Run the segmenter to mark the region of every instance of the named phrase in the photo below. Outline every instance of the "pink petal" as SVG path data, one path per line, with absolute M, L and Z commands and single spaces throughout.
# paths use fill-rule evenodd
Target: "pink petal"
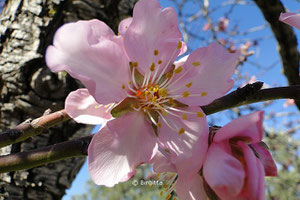
M 263 116 L 264 112 L 262 111 L 258 111 L 253 113 L 252 113 L 235 119 L 223 127 L 219 130 L 217 132 L 214 138 L 214 142 L 221 142 L 221 141 L 236 137 L 243 137 L 249 139 L 251 143 L 257 143 L 261 141 L 263 136 L 263 129 L 262 125 L 263 121 Z
M 277 167 L 274 161 L 270 152 L 269 151 L 267 145 L 262 142 L 259 143 L 253 144 L 250 145 L 255 149 L 255 151 L 258 153 L 259 159 L 263 165 L 264 167 L 266 177 L 267 176 L 277 176 Z
M 127 18 L 121 21 L 119 25 L 118 31 L 120 35 L 124 36 L 129 27 L 132 22 L 133 18 L 132 17 L 128 17 L 130 18 Z
M 161 11 L 161 6 L 157 0 L 142 0 L 137 2 L 133 11 L 133 20 L 124 37 L 124 45 L 129 57 L 132 62 L 138 62 L 138 70 L 143 74 L 149 71 L 149 68 L 153 62 L 158 67 L 158 62 L 160 59 L 163 63 L 159 65 L 159 74 L 168 63 L 170 61 L 169 65 L 171 65 L 181 50 L 176 48 L 178 43 L 181 39 L 181 34 L 178 26 L 176 13 L 173 8 L 168 7 Z M 157 55 L 153 52 L 157 51 Z
M 112 119 L 110 112 L 111 111 L 107 109 L 108 107 L 104 105 L 99 105 L 95 100 L 90 94 L 87 89 L 78 89 L 78 90 L 71 92 L 66 99 L 65 103 L 65 107 L 66 111 L 70 117 L 72 117 L 76 122 L 80 123 L 89 124 L 93 124 L 95 125 L 104 123 Z
M 174 76 L 173 81 L 168 87 L 171 95 L 175 95 L 181 96 L 178 100 L 184 103 L 192 106 L 201 105 L 205 105 L 222 96 L 232 88 L 233 84 L 231 77 L 235 71 L 237 62 L 239 55 L 238 53 L 228 53 L 220 44 L 214 43 L 206 47 L 198 49 L 191 54 L 190 54 L 187 60 L 183 66 L 182 64 L 182 71 Z M 183 98 L 183 92 L 188 92 L 189 96 Z M 189 83 L 191 85 L 188 87 Z
M 246 174 L 247 181 L 246 184 L 246 191 L 243 191 L 242 195 L 247 197 L 247 199 L 264 200 L 265 196 L 264 191 L 265 191 L 264 184 L 264 177 L 265 175 L 263 166 L 259 159 L 257 158 L 249 146 L 243 142 L 238 142 L 238 145 L 241 146 L 244 154 L 244 158 L 246 163 L 246 169 L 247 167 Z
M 167 153 L 162 154 L 161 151 L 163 151 L 162 148 L 161 150 L 157 152 L 153 159 L 152 158 L 151 163 L 153 163 L 153 171 L 157 173 L 170 172 L 172 172 L 177 173 L 175 165 L 170 162 L 170 157 L 165 154 Z
M 222 199 L 233 199 L 233 197 L 238 195 L 241 191 L 243 187 L 245 175 L 244 168 L 240 161 L 235 158 L 232 154 L 228 143 L 223 142 L 221 143 L 212 143 L 209 148 L 206 160 L 203 167 L 203 174 L 205 179 L 208 184 L 217 195 Z
M 295 27 L 295 28 L 300 29 L 300 14 L 290 13 L 281 13 L 279 19 L 281 21 L 285 23 Z
M 203 181 L 199 174 L 195 174 L 189 181 L 185 181 L 179 177 L 176 184 L 176 192 L 179 198 L 179 199 L 186 200 L 204 200 L 208 199 L 208 198 L 204 189 L 203 185 Z
M 69 23 L 64 25 L 56 32 L 53 43 L 53 46 L 48 47 L 46 54 L 46 62 L 50 69 L 55 72 L 65 70 L 73 77 L 82 81 L 89 91 L 100 104 L 105 104 L 118 102 L 124 98 L 126 94 L 122 86 L 127 85 L 129 78 L 128 67 L 128 59 L 124 51 L 122 38 L 119 36 L 115 36 L 111 29 L 107 25 L 100 21 L 96 20 L 91 20 L 89 21 L 81 21 L 74 23 Z
M 171 162 L 175 164 L 178 172 L 187 178 L 191 175 L 196 174 L 200 169 L 204 161 L 208 146 L 208 127 L 205 116 L 197 117 L 197 112 L 202 113 L 204 112 L 198 107 L 189 107 L 187 108 L 180 108 L 183 110 L 189 112 L 193 112 L 193 114 L 186 113 L 187 120 L 182 118 L 182 112 L 172 111 L 172 113 L 179 116 L 175 116 L 170 114 L 164 116 L 165 119 L 172 128 L 172 129 L 168 126 L 164 120 L 160 119 L 160 123 L 162 124 L 161 128 L 158 128 L 158 136 L 162 146 L 170 151 L 171 154 L 170 157 Z M 180 134 L 178 133 L 182 127 L 184 129 L 184 133 Z
M 126 114 L 121 117 L 108 122 L 106 126 L 98 133 L 94 136 L 89 146 L 88 151 L 89 172 L 92 179 L 96 184 L 111 187 L 120 182 L 127 181 L 135 172 L 135 167 L 142 163 L 149 162 L 155 154 L 157 150 L 156 136 L 155 135 L 152 126 L 145 120 L 144 115 L 140 112 L 134 112 Z

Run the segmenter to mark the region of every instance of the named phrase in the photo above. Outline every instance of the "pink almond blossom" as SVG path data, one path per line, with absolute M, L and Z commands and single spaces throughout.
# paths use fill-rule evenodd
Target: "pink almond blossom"
M 175 59 L 186 51 L 186 46 L 181 40 L 181 34 L 177 24 L 176 12 L 171 8 L 162 9 L 157 0 L 141 0 L 135 4 L 132 18 L 124 19 L 119 26 L 119 34 L 115 35 L 107 25 L 99 20 L 81 21 L 64 25 L 56 32 L 52 46 L 48 47 L 46 54 L 46 63 L 53 72 L 66 71 L 73 77 L 80 80 L 86 88 L 70 93 L 66 101 L 66 109 L 69 115 L 81 123 L 107 123 L 94 137 L 89 145 L 88 154 L 89 170 L 91 177 L 96 184 L 110 186 L 128 180 L 135 172 L 135 167 L 142 163 L 148 162 L 156 155 L 158 146 L 170 153 L 171 162 L 177 165 L 179 171 L 194 173 L 202 165 L 207 149 L 208 128 L 205 115 L 199 106 L 205 105 L 222 96 L 233 87 L 232 76 L 234 72 L 239 55 L 226 52 L 221 45 L 215 43 L 207 47 L 197 49 L 191 54 L 176 62 Z
M 277 168 L 267 147 L 262 141 L 263 134 L 262 123 L 264 112 L 260 111 L 238 118 L 216 131 L 210 138 L 210 144 L 203 167 L 199 168 L 197 173 L 192 176 L 187 180 L 183 174 L 177 171 L 177 166 L 169 162 L 169 157 L 167 152 L 157 154 L 152 161 L 154 164 L 154 171 L 159 173 L 166 172 L 178 173 L 177 181 L 170 188 L 176 188 L 176 192 L 180 199 L 187 200 L 204 200 L 208 198 L 226 200 L 260 200 L 265 199 L 264 176 L 277 176 Z
M 297 14 L 289 12 L 287 13 L 281 13 L 279 19 L 281 21 L 289 25 L 293 26 L 298 29 L 300 29 L 300 14 Z

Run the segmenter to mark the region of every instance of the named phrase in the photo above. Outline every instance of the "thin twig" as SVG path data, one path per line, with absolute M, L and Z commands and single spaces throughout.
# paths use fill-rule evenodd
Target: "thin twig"
M 61 110 L 54 113 L 45 115 L 36 119 L 32 120 L 27 120 L 24 122 L 20 124 L 13 129 L 4 132 L 0 134 L 0 148 L 4 147 L 5 146 L 23 141 L 33 136 L 40 134 L 49 128 L 53 126 L 61 123 L 65 121 L 70 119 L 65 110 Z

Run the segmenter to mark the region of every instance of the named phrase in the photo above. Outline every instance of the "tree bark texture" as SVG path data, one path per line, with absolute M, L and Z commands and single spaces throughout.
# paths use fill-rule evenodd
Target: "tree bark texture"
M 105 22 L 116 31 L 120 20 L 131 15 L 133 6 L 136 0 L 67 0 L 63 1 L 57 0 L 7 0 L 0 16 L 0 126 L 0 132 L 7 130 L 28 119 L 38 117 L 48 108 L 54 111 L 64 108 L 64 101 L 69 92 L 81 87 L 80 83 L 64 73 L 53 74 L 46 66 L 44 56 L 47 46 L 51 44 L 53 36 L 58 27 L 65 23 L 82 19 L 88 20 L 96 18 Z M 84 162 L 84 158 L 73 158 L 33 169 L 0 174 L 0 199 L 42 199 L 46 200 L 61 199 L 66 189 L 70 187 L 73 180 Z M 1 155 L 29 150 L 53 144 L 71 139 L 75 137 L 88 135 L 91 130 L 70 120 L 61 125 L 51 129 L 43 134 L 23 143 L 19 143 L 0 149 Z
M 299 67 L 300 55 L 297 46 L 297 39 L 292 27 L 278 20 L 281 13 L 286 11 L 283 5 L 280 0 L 253 0 L 255 2 L 270 25 L 271 28 L 277 41 L 279 54 L 280 54 L 283 68 L 284 75 L 285 75 L 288 81 L 289 85 L 300 85 Z M 296 99 L 295 103 L 300 111 L 300 101 Z

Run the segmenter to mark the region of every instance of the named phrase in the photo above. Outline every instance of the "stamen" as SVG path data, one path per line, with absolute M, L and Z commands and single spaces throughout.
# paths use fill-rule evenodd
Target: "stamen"
M 150 71 L 152 71 L 152 73 L 155 69 L 155 63 L 153 62 L 150 67 Z
M 135 67 L 133 67 L 132 72 L 132 78 L 133 86 L 134 84 L 135 88 L 138 88 L 137 84 L 135 80 L 135 74 L 134 76 L 135 72 Z
M 158 60 L 158 64 L 161 64 L 162 62 L 162 60 Z
M 155 126 L 159 127 L 158 123 L 156 122 L 149 112 L 146 112 L 152 122 Z M 161 125 L 160 124 L 160 126 L 161 126 Z
M 190 92 L 189 91 L 185 91 L 184 93 L 183 91 L 182 97 L 186 98 L 186 97 L 190 96 Z
M 182 66 L 180 66 L 174 70 L 175 75 L 176 74 L 179 74 L 182 70 Z
M 154 54 L 156 57 L 159 53 L 159 51 L 158 50 L 154 50 Z
M 180 42 L 182 41 L 178 42 L 177 47 L 177 49 L 181 49 L 182 47 L 182 42 Z
M 192 86 L 192 82 L 189 83 L 185 85 L 188 89 L 189 88 Z
M 207 95 L 207 92 L 202 92 L 201 95 L 203 97 Z
M 187 116 L 184 112 L 182 115 L 182 119 L 185 120 L 187 120 Z
M 177 127 L 174 123 L 173 125 L 175 126 L 175 128 L 171 126 L 165 118 L 161 113 L 157 111 L 157 112 L 160 116 L 161 118 L 169 128 L 175 131 L 177 131 Z
M 200 112 L 198 112 L 196 113 L 197 117 L 201 117 L 199 118 L 204 117 L 204 113 Z
M 199 66 L 200 66 L 200 62 L 193 62 L 192 65 L 196 67 Z
M 123 89 L 125 90 L 125 85 L 123 83 L 122 88 Z
M 180 135 L 184 133 L 185 131 L 185 129 L 184 128 L 180 128 L 179 132 L 177 133 Z

